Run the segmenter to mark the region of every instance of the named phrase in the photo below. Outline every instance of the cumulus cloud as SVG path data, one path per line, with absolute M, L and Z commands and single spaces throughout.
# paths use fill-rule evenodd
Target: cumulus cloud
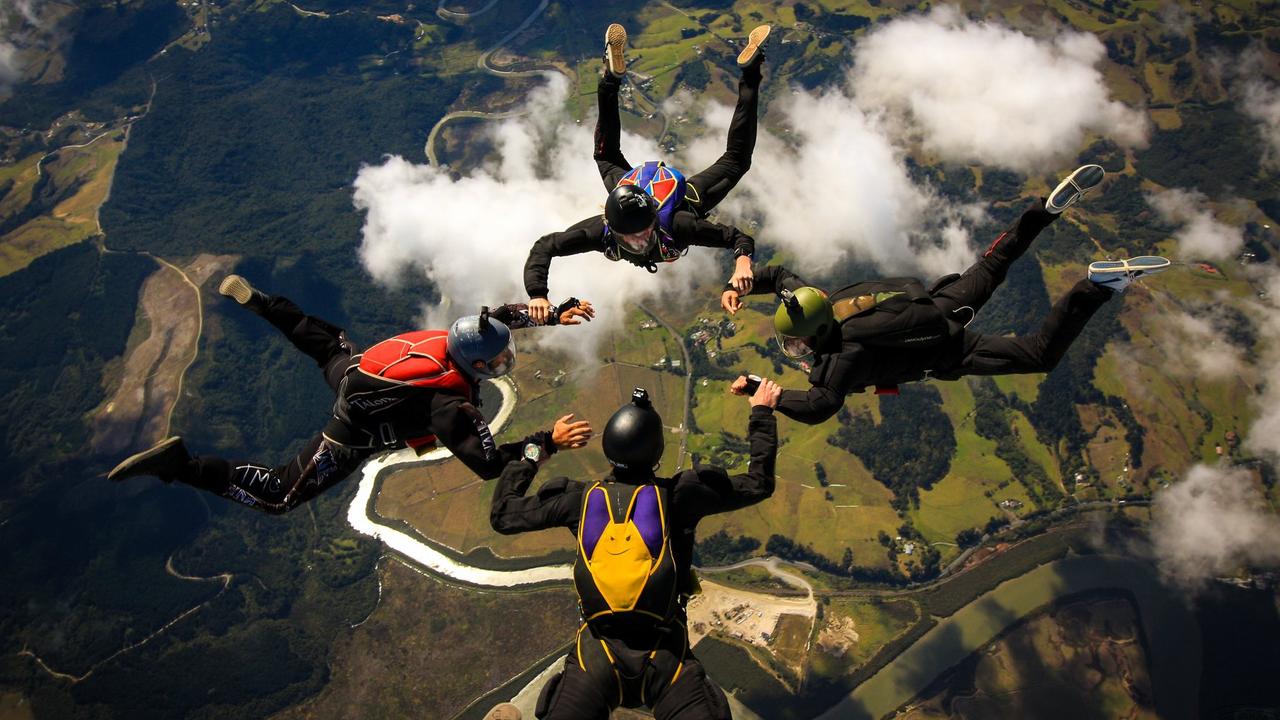
M 1175 234 L 1181 257 L 1189 259 L 1221 259 L 1235 256 L 1244 246 L 1244 236 L 1241 228 L 1224 224 L 1215 218 L 1205 195 L 1197 191 L 1176 188 L 1148 194 L 1147 201 L 1164 221 L 1181 225 Z
M 1220 331 L 1221 321 L 1211 313 L 1206 318 L 1180 313 L 1171 315 L 1167 337 L 1157 339 L 1165 349 L 1168 357 L 1178 359 L 1185 364 L 1186 372 L 1198 377 L 1213 380 L 1221 380 L 1240 376 L 1246 365 L 1244 349 L 1235 345 Z M 1165 365 L 1172 373 L 1175 368 L 1171 365 Z
M 868 34 L 858 45 L 851 81 L 853 91 L 867 107 L 885 107 L 894 118 L 894 123 L 915 133 L 925 148 L 949 160 L 1002 167 L 1029 173 L 1055 170 L 1055 164 L 1074 155 L 1088 133 L 1097 133 L 1127 147 L 1145 145 L 1149 126 L 1143 113 L 1110 98 L 1104 78 L 1095 66 L 1105 58 L 1105 46 L 1092 34 L 1064 30 L 1048 40 L 1035 39 L 999 23 L 969 20 L 957 8 L 942 6 L 929 13 L 895 20 Z
M 1263 166 L 1273 170 L 1280 170 L 1280 87 L 1258 74 L 1243 82 L 1241 108 L 1244 113 L 1258 122 L 1258 130 L 1262 137 L 1265 145 L 1262 160 Z
M 1280 565 L 1280 519 L 1270 509 L 1247 470 L 1218 468 L 1198 464 L 1188 472 L 1185 478 L 1157 495 L 1153 504 L 1151 534 L 1159 568 L 1165 577 L 1180 586 L 1192 590 L 1200 589 L 1210 578 L 1232 573 L 1244 566 L 1273 567 Z
M 766 242 L 790 252 L 800 270 L 817 273 L 849 255 L 891 273 L 924 272 L 931 275 L 959 270 L 974 260 L 968 234 L 961 222 L 981 217 L 981 209 L 952 206 L 927 187 L 911 181 L 902 150 L 894 145 L 879 116 L 863 111 L 857 100 L 840 90 L 833 89 L 814 94 L 800 93 L 782 98 L 772 110 L 781 113 L 790 132 L 787 140 L 761 132 L 751 170 L 722 206 L 733 217 L 760 217 Z M 691 167 L 707 166 L 723 151 L 724 141 L 720 129 L 727 127 L 731 111 L 722 107 L 708 112 L 708 123 L 717 130 L 692 143 L 686 154 Z
M 1245 442 L 1246 448 L 1269 459 L 1273 464 L 1280 464 L 1280 270 L 1273 265 L 1255 266 L 1255 284 L 1264 288 L 1267 296 L 1265 300 L 1259 300 L 1250 308 L 1254 316 L 1261 319 L 1260 329 L 1266 350 L 1259 364 L 1262 377 L 1262 391 L 1256 403 L 1259 415 L 1253 424 Z
M 0 7 L 0 93 L 8 93 L 12 85 L 23 79 L 23 70 L 20 55 L 22 48 L 37 40 L 40 33 L 49 29 L 46 22 L 42 19 L 40 9 L 34 0 L 17 0 Z

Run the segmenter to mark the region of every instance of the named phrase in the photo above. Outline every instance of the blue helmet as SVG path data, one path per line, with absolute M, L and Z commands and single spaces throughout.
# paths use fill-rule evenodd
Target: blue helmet
M 447 340 L 447 352 L 456 364 L 467 374 L 476 380 L 497 378 L 508 373 L 515 367 L 515 348 L 509 328 L 500 321 L 489 317 L 488 308 L 484 307 L 479 315 L 465 316 L 456 320 L 449 329 Z

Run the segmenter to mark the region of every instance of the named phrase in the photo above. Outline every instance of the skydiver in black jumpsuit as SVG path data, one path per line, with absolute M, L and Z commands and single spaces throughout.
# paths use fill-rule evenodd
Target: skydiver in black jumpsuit
M 482 479 L 492 479 L 532 441 L 548 452 L 583 446 L 590 435 L 590 424 L 561 417 L 551 430 L 537 432 L 517 442 L 497 444 L 477 406 L 479 380 L 506 374 L 514 363 L 507 326 L 516 329 L 535 326 L 523 304 L 502 306 L 491 313 L 492 322 L 486 330 L 465 318 L 456 322 L 448 337 L 448 357 L 438 358 L 452 369 L 441 374 L 443 382 L 436 388 L 361 372 L 361 355 L 343 330 L 318 317 L 308 315 L 286 297 L 269 295 L 253 288 L 241 276 L 230 275 L 223 282 L 219 290 L 270 322 L 299 350 L 316 361 L 330 390 L 337 395 L 333 414 L 323 431 L 312 437 L 292 460 L 278 466 L 206 455 L 191 457 L 180 437 L 172 437 L 123 461 L 107 475 L 112 481 L 138 475 L 154 475 L 167 482 L 178 481 L 272 514 L 282 514 L 313 498 L 346 477 L 371 455 L 408 446 L 422 451 L 441 444 Z M 577 324 L 594 316 L 590 303 L 569 301 L 552 316 L 552 324 Z M 423 333 L 405 333 L 407 347 Z

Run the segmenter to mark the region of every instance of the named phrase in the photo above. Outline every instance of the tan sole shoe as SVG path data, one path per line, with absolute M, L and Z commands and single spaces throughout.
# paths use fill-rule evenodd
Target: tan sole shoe
M 491 709 L 484 717 L 483 720 L 522 720 L 522 713 L 514 704 L 508 703 L 503 703 Z
M 231 298 L 241 305 L 247 305 L 253 299 L 254 293 L 254 289 L 243 277 L 233 274 L 225 277 L 219 285 L 218 292 L 223 295 Z
M 747 44 L 737 57 L 737 65 L 740 67 L 746 67 L 755 62 L 761 48 L 772 30 L 770 25 L 760 25 L 753 29 L 749 34 Z
M 605 62 L 607 71 L 615 77 L 623 77 L 626 72 L 626 64 L 624 53 L 627 40 L 627 34 L 625 29 L 622 25 L 615 23 L 608 26 L 605 36 Z

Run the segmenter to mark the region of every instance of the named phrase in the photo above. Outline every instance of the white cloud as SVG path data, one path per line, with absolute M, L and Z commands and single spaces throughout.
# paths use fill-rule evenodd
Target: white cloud
M 761 218 L 763 242 L 793 253 L 797 269 L 817 274 L 850 255 L 888 272 L 938 274 L 960 270 L 974 260 L 968 233 L 960 225 L 961 218 L 975 216 L 940 199 L 929 187 L 914 184 L 908 174 L 903 151 L 893 144 L 879 117 L 862 111 L 857 100 L 836 89 L 812 94 L 803 92 L 778 98 L 770 111 L 781 114 L 790 132 L 787 141 L 762 131 L 758 140 L 752 168 L 722 207 L 732 216 Z M 731 110 L 721 107 L 708 112 L 708 124 L 716 130 L 692 143 L 687 153 L 689 168 L 709 165 L 724 150 L 723 128 L 727 128 Z
M 1239 376 L 1245 367 L 1244 350 L 1233 344 L 1218 330 L 1219 324 L 1212 314 L 1207 318 L 1180 313 L 1171 316 L 1169 329 L 1176 331 L 1159 340 L 1170 358 L 1178 358 L 1194 376 L 1212 380 L 1221 380 Z M 1172 372 L 1174 367 L 1172 363 L 1164 366 Z
M 1215 218 L 1205 195 L 1197 191 L 1175 188 L 1148 194 L 1147 201 L 1165 221 L 1182 225 L 1174 235 L 1179 245 L 1179 255 L 1186 259 L 1222 259 L 1235 256 L 1244 246 L 1244 236 L 1241 228 L 1224 224 Z
M 1183 480 L 1158 493 L 1153 504 L 1151 533 L 1158 564 L 1163 575 L 1178 585 L 1191 590 L 1199 589 L 1212 577 L 1233 573 L 1245 565 L 1272 567 L 1280 565 L 1280 519 L 1270 509 L 1264 497 L 1258 492 L 1248 471 L 1196 465 L 1191 469 Z
M 850 83 L 865 107 L 884 107 L 893 115 L 894 123 L 916 134 L 926 149 L 948 160 L 1002 167 L 1028 173 L 1051 172 L 1078 151 L 1088 133 L 1097 133 L 1125 146 L 1145 145 L 1149 126 L 1144 114 L 1110 98 L 1103 75 L 1094 67 L 1105 58 L 1105 46 L 1092 34 L 1064 30 L 1048 40 L 1035 39 L 996 22 L 972 21 L 952 7 L 942 6 L 927 14 L 910 16 L 887 23 L 858 43 Z
M 1241 108 L 1244 113 L 1258 122 L 1258 130 L 1266 144 L 1261 160 L 1264 167 L 1274 170 L 1280 170 L 1280 87 L 1259 74 L 1252 77 L 1244 82 L 1242 91 Z
M 1252 303 L 1249 309 L 1253 316 L 1260 319 L 1260 331 L 1263 337 L 1264 353 L 1258 364 L 1262 377 L 1261 383 L 1263 389 L 1255 404 L 1259 414 L 1249 431 L 1245 444 L 1248 449 L 1265 457 L 1275 464 L 1280 464 L 1280 270 L 1274 264 L 1253 267 L 1255 284 L 1265 289 L 1268 298 Z

